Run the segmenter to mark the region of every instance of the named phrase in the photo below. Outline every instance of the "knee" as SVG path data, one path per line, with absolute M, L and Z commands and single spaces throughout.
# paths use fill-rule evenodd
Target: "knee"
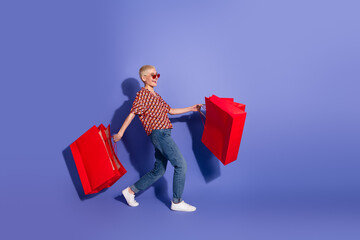
M 162 168 L 158 170 L 158 174 L 161 178 L 165 173 L 165 170 L 166 169 Z
M 186 173 L 187 169 L 187 165 L 186 161 L 182 158 L 182 161 L 179 161 L 177 165 L 175 167 L 176 171 L 180 172 L 184 174 Z
M 152 174 L 155 176 L 159 177 L 159 178 L 163 176 L 165 173 L 165 169 L 160 167 L 156 167 L 152 170 Z

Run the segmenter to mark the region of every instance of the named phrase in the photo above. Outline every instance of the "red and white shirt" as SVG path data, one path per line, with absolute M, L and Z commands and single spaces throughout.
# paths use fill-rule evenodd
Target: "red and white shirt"
M 169 119 L 168 114 L 171 108 L 161 97 L 158 93 L 153 94 L 153 93 L 143 87 L 137 94 L 135 99 L 132 105 L 130 112 L 138 115 L 147 135 L 150 135 L 153 130 L 158 129 L 169 129 L 173 127 Z

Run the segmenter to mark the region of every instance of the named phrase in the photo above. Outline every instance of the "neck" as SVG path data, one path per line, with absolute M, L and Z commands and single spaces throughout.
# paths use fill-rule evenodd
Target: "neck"
M 144 88 L 152 92 L 152 93 L 156 93 L 155 92 L 153 87 L 149 85 L 145 85 L 145 87 Z

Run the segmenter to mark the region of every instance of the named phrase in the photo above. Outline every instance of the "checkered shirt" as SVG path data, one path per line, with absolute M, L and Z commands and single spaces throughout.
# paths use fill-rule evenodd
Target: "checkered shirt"
M 158 93 L 152 94 L 148 89 L 142 88 L 137 94 L 135 99 L 132 105 L 130 112 L 138 115 L 147 135 L 150 135 L 153 130 L 158 129 L 169 129 L 173 127 L 169 119 L 168 114 L 170 110 L 170 106 L 164 101 Z

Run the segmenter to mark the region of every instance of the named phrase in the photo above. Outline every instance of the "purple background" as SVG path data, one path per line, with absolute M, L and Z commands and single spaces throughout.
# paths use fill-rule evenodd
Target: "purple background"
M 359 97 L 360 35 L 359 2 L 354 0 L 332 1 L 279 1 L 250 0 L 232 1 L 0 1 L 0 78 L 1 122 L 0 215 L 0 239 L 120 239 L 124 238 L 193 239 L 359 239 L 360 207 Z M 169 166 L 164 178 L 137 198 L 140 203 L 138 208 L 127 207 L 121 195 L 121 190 L 131 184 L 153 166 L 153 149 L 137 118 L 132 124 L 118 147 L 118 155 L 128 173 L 109 189 L 95 196 L 85 197 L 76 189 L 79 183 L 67 147 L 90 127 L 102 123 L 118 129 L 127 115 L 136 92 L 141 87 L 137 73 L 140 65 L 154 64 L 161 75 L 156 91 L 174 108 L 203 103 L 205 96 L 233 97 L 237 101 L 247 105 L 247 117 L 238 160 L 225 167 L 200 144 L 202 126 L 198 113 L 172 117 L 174 127 L 173 136 L 188 163 L 188 171 L 184 199 L 199 208 L 194 214 L 169 211 L 173 168 Z

